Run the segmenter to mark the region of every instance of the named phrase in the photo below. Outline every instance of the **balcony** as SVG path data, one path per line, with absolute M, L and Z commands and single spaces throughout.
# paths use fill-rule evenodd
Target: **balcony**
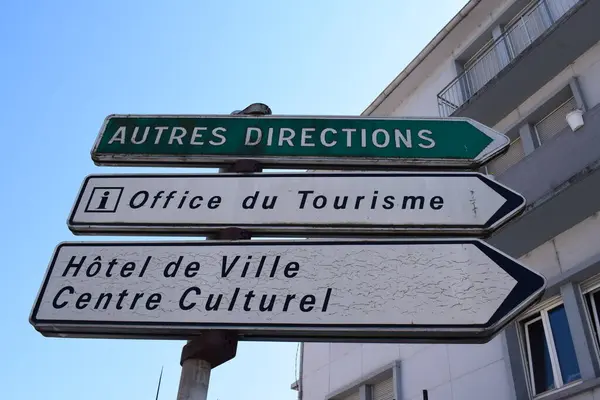
M 524 101 L 597 42 L 600 38 L 600 29 L 597 29 L 597 15 L 600 15 L 600 0 L 537 0 L 521 11 L 518 16 L 506 25 L 501 35 L 481 48 L 464 66 L 464 71 L 446 86 L 437 96 L 439 112 L 441 116 L 459 116 L 470 117 L 488 125 L 493 125 Z
M 497 180 L 520 193 L 527 199 L 527 206 L 524 213 L 488 238 L 489 243 L 514 256 L 519 257 L 587 218 L 600 210 L 600 103 L 593 108 L 584 113 L 584 126 L 574 132 L 565 123 L 562 129 L 543 141 L 542 145 L 522 159 L 495 176 Z

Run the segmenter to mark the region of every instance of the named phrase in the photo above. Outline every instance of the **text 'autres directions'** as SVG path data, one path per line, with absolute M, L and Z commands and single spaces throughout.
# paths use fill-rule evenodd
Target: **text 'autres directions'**
M 398 166 L 430 166 L 477 167 L 504 151 L 510 143 L 507 137 L 475 121 L 465 118 L 422 118 L 416 119 L 400 118 L 301 116 L 232 116 L 190 115 L 186 116 L 168 115 L 110 115 L 105 121 L 92 151 L 92 158 L 97 165 L 132 165 L 220 166 L 242 159 L 253 159 L 265 166 L 320 167 L 367 166 L 371 168 Z

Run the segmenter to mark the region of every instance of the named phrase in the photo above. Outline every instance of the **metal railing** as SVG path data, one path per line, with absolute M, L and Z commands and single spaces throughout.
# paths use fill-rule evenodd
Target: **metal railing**
M 439 112 L 441 116 L 449 116 L 466 102 L 529 46 L 581 0 L 539 0 L 532 3 L 518 14 L 506 27 L 502 35 L 483 46 L 464 66 L 464 71 L 453 80 L 437 95 Z

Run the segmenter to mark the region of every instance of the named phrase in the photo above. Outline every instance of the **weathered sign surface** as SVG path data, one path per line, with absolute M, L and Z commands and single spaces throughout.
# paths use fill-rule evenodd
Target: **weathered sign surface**
M 97 165 L 142 165 L 209 166 L 218 167 L 243 159 L 256 160 L 266 167 L 342 168 L 346 166 L 363 166 L 368 168 L 417 166 L 422 168 L 445 166 L 472 168 L 479 166 L 506 150 L 509 145 L 508 137 L 468 118 L 409 118 L 381 117 L 201 115 L 112 115 L 105 120 L 92 151 L 92 158 Z
M 392 173 L 265 173 L 257 175 L 223 174 L 141 174 L 89 175 L 83 184 L 68 221 L 69 229 L 78 234 L 120 234 L 159 235 L 176 234 L 197 235 L 231 227 L 246 229 L 256 235 L 299 236 L 384 235 L 396 232 L 407 232 L 441 234 L 488 234 L 513 217 L 525 207 L 525 198 L 482 174 L 471 172 L 441 173 L 420 173 L 416 172 Z
M 129 242 L 63 243 L 57 247 L 29 320 L 36 328 L 46 336 L 157 338 L 185 339 L 208 328 L 234 330 L 245 340 L 279 340 L 427 342 L 486 342 L 521 311 L 542 295 L 546 279 L 478 239 L 437 240 L 351 240 L 319 241 L 313 240 L 224 242 Z

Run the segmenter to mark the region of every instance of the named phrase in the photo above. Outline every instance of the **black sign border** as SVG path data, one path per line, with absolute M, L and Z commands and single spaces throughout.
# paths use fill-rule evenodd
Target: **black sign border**
M 67 221 L 68 228 L 76 235 L 96 235 L 195 236 L 213 233 L 223 229 L 234 227 L 251 231 L 254 237 L 268 237 L 274 235 L 284 237 L 344 237 L 385 236 L 402 233 L 417 233 L 422 235 L 451 236 L 472 236 L 487 237 L 511 220 L 521 215 L 527 204 L 526 199 L 518 193 L 478 172 L 301 172 L 275 172 L 255 174 L 217 173 L 195 174 L 93 174 L 86 177 L 80 189 Z M 410 225 L 404 226 L 390 224 L 372 225 L 350 224 L 331 226 L 326 224 L 309 226 L 302 224 L 221 224 L 205 223 L 196 225 L 187 223 L 154 223 L 150 225 L 146 223 L 105 223 L 95 224 L 74 222 L 75 214 L 80 205 L 85 191 L 91 179 L 98 178 L 116 178 L 120 179 L 155 178 L 160 179 L 185 177 L 208 179 L 283 178 L 343 177 L 347 178 L 358 177 L 448 177 L 477 178 L 508 201 L 483 225 L 449 225 L 437 226 L 433 225 L 417 226 Z
M 30 316 L 30 323 L 39 331 L 48 336 L 96 337 L 145 338 L 180 338 L 189 337 L 192 331 L 199 333 L 208 329 L 226 329 L 239 331 L 241 337 L 250 340 L 287 341 L 309 340 L 314 341 L 358 341 L 469 343 L 484 343 L 490 340 L 505 326 L 511 322 L 525 309 L 540 299 L 546 289 L 546 279 L 540 274 L 526 267 L 511 257 L 479 239 L 398 239 L 376 240 L 300 240 L 236 241 L 232 242 L 210 241 L 124 242 L 63 242 L 56 247 Z M 60 250 L 64 247 L 105 247 L 142 246 L 159 247 L 196 246 L 200 247 L 259 246 L 313 246 L 317 245 L 332 246 L 357 245 L 412 245 L 417 244 L 470 244 L 475 246 L 517 281 L 516 285 L 487 323 L 466 325 L 442 325 L 342 324 L 263 324 L 145 322 L 48 320 L 38 319 L 37 315 Z M 153 328 L 157 328 L 157 332 L 148 334 Z

